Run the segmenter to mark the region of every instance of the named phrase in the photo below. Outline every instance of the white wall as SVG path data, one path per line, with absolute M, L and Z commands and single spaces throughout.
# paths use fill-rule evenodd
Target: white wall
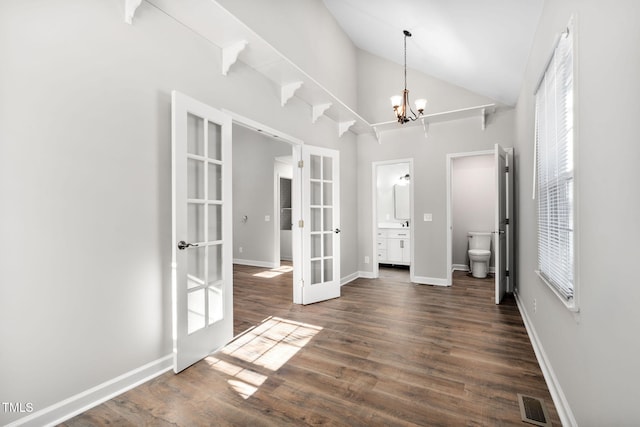
M 518 229 L 517 263 L 519 299 L 545 356 L 544 360 L 555 375 L 555 384 L 565 398 L 564 402 L 580 426 L 626 426 L 638 423 L 636 378 L 640 378 L 640 341 L 636 338 L 640 329 L 640 317 L 637 312 L 640 291 L 633 268 L 638 262 L 637 242 L 640 237 L 640 198 L 635 185 L 640 181 L 640 129 L 637 124 L 640 111 L 640 56 L 638 52 L 640 4 L 634 0 L 607 2 L 592 0 L 557 0 L 546 2 L 531 54 L 517 108 L 516 156 L 518 195 L 517 217 Z M 553 47 L 554 39 L 566 26 L 572 14 L 577 15 L 576 38 L 576 108 L 577 118 L 575 148 L 577 225 L 576 269 L 580 311 L 577 315 L 569 312 L 558 298 L 535 274 L 537 253 L 535 202 L 531 199 L 534 131 L 533 91 Z
M 124 2 L 95 0 L 33 1 L 7 0 L 0 2 L 0 189 L 0 337 L 0 400 L 10 402 L 31 402 L 36 412 L 167 355 L 171 353 L 170 264 L 171 244 L 170 91 L 176 89 L 215 107 L 231 110 L 312 144 L 340 150 L 342 185 L 342 247 L 341 271 L 345 276 L 356 272 L 356 136 L 349 132 L 338 139 L 336 125 L 328 119 L 310 124 L 311 107 L 294 98 L 283 109 L 273 84 L 242 63 L 235 63 L 227 77 L 220 75 L 220 50 L 143 1 L 132 26 L 123 23 Z M 348 81 L 355 81 L 355 68 L 344 63 L 339 74 Z M 5 424 L 25 414 L 0 412 L 0 424 Z M 296 17 L 279 17 L 279 25 L 285 26 Z
M 453 159 L 451 172 L 452 212 L 452 264 L 469 266 L 468 252 L 468 232 L 472 231 L 487 232 L 493 231 L 495 227 L 495 202 L 496 192 L 494 160 L 494 155 L 479 155 L 477 156 L 458 157 Z M 494 265 L 493 248 L 490 266 Z
M 289 155 L 293 152 L 291 145 L 283 141 L 279 141 L 244 127 L 235 125 L 233 129 L 233 227 L 234 233 L 233 254 L 234 260 L 247 264 L 276 266 L 279 262 L 279 258 L 274 251 L 275 245 L 274 222 L 279 223 L 279 217 L 274 217 L 274 194 L 276 190 L 274 176 L 274 162 L 276 157 Z M 241 220 L 244 216 L 248 218 L 246 222 Z M 264 218 L 268 216 L 269 222 Z

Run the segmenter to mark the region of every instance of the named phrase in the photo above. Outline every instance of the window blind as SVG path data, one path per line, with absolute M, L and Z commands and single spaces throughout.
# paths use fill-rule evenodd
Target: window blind
M 573 201 L 574 171 L 573 155 L 574 137 L 573 126 L 574 122 L 573 103 L 573 31 L 569 29 L 561 36 L 535 95 L 535 124 L 538 236 L 538 273 L 567 300 L 572 299 L 574 295 L 574 262 L 573 233 L 574 205 Z

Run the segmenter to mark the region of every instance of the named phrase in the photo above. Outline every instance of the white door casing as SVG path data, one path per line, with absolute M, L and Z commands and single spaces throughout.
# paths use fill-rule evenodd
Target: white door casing
M 333 298 L 340 297 L 340 236 L 339 151 L 318 147 L 303 145 L 302 150 L 302 223 L 293 226 L 302 226 L 302 263 L 303 267 L 302 292 L 302 304 L 309 304 Z
M 495 280 L 495 303 L 499 305 L 507 290 L 507 276 L 508 264 L 507 241 L 506 231 L 507 225 L 507 154 L 499 144 L 495 144 L 495 163 L 494 167 L 495 171 L 496 199 L 495 215 L 494 242 Z
M 173 90 L 172 98 L 172 304 L 174 371 L 179 372 L 229 342 L 233 335 L 233 284 L 231 215 L 232 211 L 232 185 L 231 136 L 232 122 L 229 115 Z

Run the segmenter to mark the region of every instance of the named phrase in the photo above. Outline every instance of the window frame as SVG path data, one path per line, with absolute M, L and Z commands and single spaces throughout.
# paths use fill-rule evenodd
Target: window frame
M 559 35 L 549 59 L 544 68 L 534 92 L 534 109 L 535 113 L 534 132 L 534 199 L 536 199 L 537 263 L 536 273 L 571 312 L 579 312 L 578 291 L 577 197 L 577 117 L 577 78 L 576 41 L 574 17 L 572 17 L 565 31 Z M 562 130 L 569 128 L 568 134 L 569 148 L 565 144 L 563 153 L 569 152 L 571 171 L 562 173 L 561 168 L 550 166 L 557 174 L 556 183 L 541 189 L 539 162 L 540 149 L 539 144 L 540 129 L 550 124 L 545 122 L 541 127 L 539 114 L 542 107 L 548 113 L 552 109 L 554 131 L 560 127 L 555 123 L 562 118 L 571 118 Z M 570 72 L 571 88 L 567 97 L 561 101 L 554 99 L 552 105 L 539 106 L 539 94 L 541 90 L 549 90 L 545 86 L 548 77 L 552 79 L 563 78 L 558 73 L 557 55 L 560 49 L 567 49 L 567 40 L 571 63 Z M 561 252 L 561 243 L 554 246 L 552 237 L 546 240 L 546 254 L 542 253 L 544 243 L 541 236 L 541 219 L 546 219 L 549 230 L 569 232 L 570 236 L 563 241 L 569 244 L 568 250 L 570 254 L 568 266 L 571 271 L 565 274 L 567 266 L 566 257 L 561 261 L 551 258 L 556 254 Z M 557 209 L 545 217 L 541 216 L 541 192 L 547 190 L 544 195 L 548 204 L 550 191 L 565 190 L 569 192 L 564 204 L 559 204 L 555 198 L 551 203 L 556 208 L 562 208 L 569 204 L 570 214 L 565 216 L 566 221 L 562 223 Z M 548 272 L 555 269 L 570 277 L 570 295 L 566 284 L 557 284 Z M 559 114 L 557 106 L 561 105 L 563 101 L 570 104 L 570 112 L 565 115 Z M 554 132 L 555 145 L 559 146 L 562 142 Z M 561 156 L 557 153 L 550 159 L 556 163 Z M 546 256 L 545 267 L 541 266 L 541 260 Z M 562 224 L 566 226 L 563 231 Z

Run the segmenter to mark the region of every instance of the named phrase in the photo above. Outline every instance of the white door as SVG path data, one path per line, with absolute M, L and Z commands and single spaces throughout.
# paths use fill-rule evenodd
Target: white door
M 302 304 L 309 304 L 333 298 L 340 297 L 340 240 L 339 169 L 339 151 L 310 146 L 302 146 L 302 214 L 303 218 L 302 249 L 303 268 L 302 287 Z
M 495 278 L 495 304 L 500 303 L 507 289 L 507 272 L 508 266 L 507 262 L 508 258 L 506 241 L 507 211 L 507 153 L 499 144 L 495 144 L 495 167 L 496 200 L 495 217 L 494 246 Z
M 172 291 L 174 372 L 179 372 L 229 342 L 233 335 L 231 201 L 231 118 L 222 112 L 175 91 L 172 94 L 172 269 Z

